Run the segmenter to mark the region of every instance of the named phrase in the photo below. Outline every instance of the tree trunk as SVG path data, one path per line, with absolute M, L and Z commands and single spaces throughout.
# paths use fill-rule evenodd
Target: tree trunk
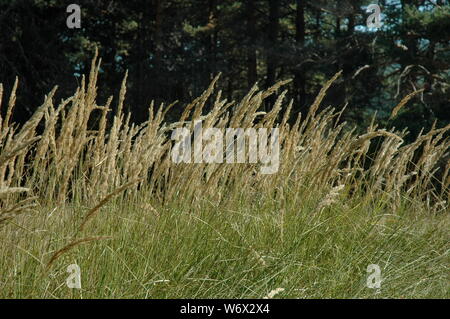
M 208 26 L 212 28 L 208 33 L 207 54 L 207 66 L 209 74 L 209 80 L 211 81 L 215 75 L 216 71 L 216 50 L 217 32 L 216 21 L 217 11 L 217 0 L 208 0 Z
M 302 70 L 302 67 L 297 67 L 294 71 L 294 100 L 298 106 L 298 111 L 302 112 L 306 111 L 305 98 L 306 91 L 304 70 Z M 296 17 L 296 41 L 297 49 L 299 49 L 303 52 L 304 45 L 305 41 L 305 0 L 297 0 Z M 303 61 L 299 61 L 300 63 Z
M 280 5 L 280 0 L 268 0 L 269 5 L 269 9 L 268 40 L 266 45 L 267 49 L 267 70 L 266 87 L 272 86 L 275 82 L 276 78 L 277 58 L 276 54 L 278 45 L 279 17 Z M 266 110 L 268 110 L 272 107 L 276 97 L 272 96 L 267 99 Z
M 248 87 L 250 88 L 254 85 L 257 80 L 257 59 L 255 42 L 256 36 L 256 26 L 255 9 L 256 11 L 255 4 L 255 0 L 248 0 L 246 3 L 247 27 L 247 35 L 248 39 L 247 48 L 247 67 Z
M 163 0 L 154 0 L 155 24 L 154 36 L 155 46 L 155 69 L 158 70 L 160 69 L 161 63 L 162 50 L 161 46 L 162 20 L 162 4 Z

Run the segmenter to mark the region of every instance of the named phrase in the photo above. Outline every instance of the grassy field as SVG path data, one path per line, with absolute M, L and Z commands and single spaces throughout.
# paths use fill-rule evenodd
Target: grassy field
M 0 298 L 387 298 L 449 298 L 450 218 L 448 200 L 450 179 L 448 158 L 450 125 L 425 132 L 409 145 L 403 141 L 406 132 L 386 131 L 372 124 L 363 135 L 339 121 L 341 111 L 319 106 L 338 74 L 325 85 L 307 114 L 292 122 L 288 118 L 293 104 L 284 102 L 283 81 L 265 92 L 254 87 L 240 102 L 225 101 L 215 89 L 217 77 L 203 95 L 187 106 L 150 106 L 149 120 L 140 126 L 132 125 L 122 111 L 126 90 L 125 78 L 117 103 L 111 98 L 101 107 L 96 100 L 96 84 L 100 62 L 94 59 L 89 77 L 73 96 L 54 106 L 52 91 L 28 122 L 20 127 L 9 123 L 15 100 L 15 88 L 10 94 L 0 126 Z M 203 119 L 203 127 L 280 128 L 280 166 L 277 174 L 261 175 L 258 164 L 174 164 L 171 160 L 170 132 L 177 127 L 191 127 L 195 119 Z M 81 272 L 81 289 L 71 289 L 66 285 L 67 267 L 77 263 Z M 382 282 L 379 290 L 367 287 L 369 264 L 380 266 Z M 163 117 L 170 107 L 184 107 L 184 113 L 177 123 L 166 123 Z M 278 97 L 273 109 L 266 113 L 260 112 L 264 100 L 274 93 Z M 393 110 L 394 117 L 413 95 L 402 100 Z

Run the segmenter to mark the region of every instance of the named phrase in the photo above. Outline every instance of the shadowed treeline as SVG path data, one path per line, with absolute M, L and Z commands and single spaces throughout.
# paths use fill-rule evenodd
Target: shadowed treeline
M 201 93 L 218 73 L 223 73 L 218 85 L 229 100 L 241 99 L 256 81 L 265 90 L 280 80 L 293 79 L 288 85 L 287 100 L 293 99 L 292 119 L 300 112 L 306 113 L 317 92 L 339 69 L 344 71 L 325 98 L 323 106 L 332 104 L 340 110 L 348 103 L 341 118 L 357 125 L 362 130 L 370 123 L 373 113 L 377 110 L 377 120 L 385 126 L 401 128 L 408 126 L 411 133 L 407 138 L 411 142 L 423 126 L 430 130 L 434 121 L 441 127 L 450 122 L 448 109 L 449 93 L 449 24 L 450 6 L 447 0 L 428 1 L 416 0 L 380 0 L 382 28 L 370 31 L 365 25 L 369 14 L 364 10 L 373 1 L 261 0 L 238 1 L 196 0 L 168 1 L 163 0 L 97 1 L 80 0 L 76 2 L 81 8 L 81 29 L 69 29 L 65 23 L 69 15 L 65 10 L 72 1 L 13 0 L 0 2 L 0 78 L 6 89 L 11 90 L 17 75 L 21 83 L 13 119 L 17 122 L 25 122 L 42 101 L 42 96 L 58 83 L 57 99 L 67 96 L 81 83 L 80 75 L 88 72 L 89 62 L 97 46 L 103 59 L 99 95 L 99 99 L 103 104 L 111 94 L 115 95 L 125 73 L 129 69 L 127 88 L 129 94 L 124 109 L 133 111 L 131 121 L 141 124 L 148 116 L 148 100 L 159 102 L 178 100 L 187 104 Z M 412 99 L 395 120 L 389 120 L 389 112 L 405 95 L 421 89 L 425 90 Z M 179 106 L 168 112 L 167 120 L 176 120 L 183 112 Z M 264 104 L 264 109 L 270 109 L 274 101 L 270 96 Z

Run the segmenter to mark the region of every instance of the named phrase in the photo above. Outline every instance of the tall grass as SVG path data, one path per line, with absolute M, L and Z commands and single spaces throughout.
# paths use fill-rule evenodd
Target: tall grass
M 131 124 L 129 115 L 123 112 L 126 93 L 126 75 L 116 104 L 111 96 L 103 106 L 97 104 L 97 84 L 100 62 L 94 57 L 88 81 L 84 78 L 73 96 L 54 106 L 54 88 L 26 124 L 20 127 L 10 122 L 15 102 L 17 80 L 10 95 L 4 118 L 0 118 L 0 227 L 0 237 L 3 242 L 0 249 L 0 297 L 263 297 L 279 287 L 277 297 L 442 297 L 448 294 L 448 219 L 450 125 L 423 133 L 412 143 L 406 145 L 403 139 L 407 132 L 381 129 L 373 122 L 361 136 L 340 119 L 343 110 L 320 106 L 327 90 L 340 75 L 340 72 L 327 82 L 306 114 L 290 119 L 293 103 L 285 101 L 284 80 L 267 90 L 261 90 L 255 85 L 240 102 L 227 101 L 216 88 L 217 76 L 204 93 L 185 107 L 178 122 L 166 123 L 164 118 L 169 109 L 180 105 L 149 105 L 149 119 L 141 125 Z M 280 128 L 280 169 L 273 175 L 260 175 L 258 164 L 174 164 L 171 160 L 171 131 L 179 127 L 193 128 L 194 120 L 203 120 L 203 128 Z M 383 265 L 384 288 L 376 294 L 365 286 L 365 266 L 373 263 Z M 65 266 L 75 262 L 81 265 L 84 286 L 79 292 L 65 287 Z M 269 112 L 261 112 L 265 99 L 275 94 L 278 98 Z M 393 110 L 393 117 L 407 101 L 408 96 Z M 376 153 L 369 149 L 376 140 L 378 147 Z M 108 115 L 114 108 L 114 115 L 110 123 Z

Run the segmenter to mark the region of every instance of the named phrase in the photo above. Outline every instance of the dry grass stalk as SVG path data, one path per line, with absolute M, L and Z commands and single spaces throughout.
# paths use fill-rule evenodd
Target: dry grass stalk
M 401 108 L 403 108 L 411 98 L 423 92 L 425 90 L 421 89 L 420 89 L 409 94 L 403 98 L 397 106 L 393 109 L 391 114 L 390 119 L 392 119 L 396 117 Z
M 420 135 L 415 142 L 405 145 L 403 138 L 406 132 L 390 132 L 377 128 L 373 119 L 366 133 L 359 136 L 344 123 L 337 123 L 342 113 L 328 107 L 318 113 L 319 107 L 329 88 L 341 73 L 334 75 L 322 88 L 306 116 L 299 115 L 293 124 L 288 123 L 290 111 L 293 107 L 293 101 L 285 102 L 286 90 L 279 93 L 272 109 L 261 112 L 267 98 L 275 93 L 289 81 L 280 82 L 266 90 L 259 90 L 256 85 L 238 102 L 226 101 L 220 91 L 214 96 L 218 75 L 202 95 L 186 106 L 179 120 L 169 124 L 164 122 L 164 117 L 172 105 L 156 107 L 152 101 L 149 107 L 149 119 L 141 125 L 132 125 L 125 103 L 127 74 L 122 83 L 117 104 L 117 111 L 111 122 L 108 118 L 113 99 L 109 98 L 103 107 L 96 104 L 98 73 L 101 61 L 95 55 L 88 80 L 82 77 L 80 86 L 72 97 L 64 100 L 57 106 L 53 105 L 54 88 L 28 122 L 19 130 L 9 123 L 15 100 L 17 80 L 9 98 L 7 117 L 0 120 L 0 188 L 22 186 L 31 190 L 43 202 L 67 202 L 75 197 L 83 202 L 100 200 L 99 204 L 88 212 L 80 228 L 112 197 L 126 188 L 132 193 L 145 186 L 158 200 L 169 201 L 182 196 L 188 200 L 195 201 L 202 197 L 209 197 L 221 201 L 228 187 L 239 187 L 244 192 L 274 195 L 279 187 L 303 188 L 306 184 L 311 191 L 329 189 L 330 185 L 345 185 L 352 189 L 364 189 L 368 192 L 393 191 L 397 199 L 405 191 L 411 196 L 425 198 L 430 192 L 434 193 L 437 175 L 440 171 L 440 197 L 448 196 L 449 176 L 449 164 L 437 164 L 447 155 L 450 141 L 443 136 L 450 130 L 450 125 Z M 280 166 L 277 174 L 261 176 L 257 164 L 173 164 L 170 155 L 173 143 L 168 136 L 173 129 L 180 127 L 192 128 L 194 120 L 203 120 L 203 127 L 280 128 Z M 368 153 L 370 144 L 374 138 L 382 138 L 381 147 L 373 159 Z M 404 98 L 392 113 L 393 117 L 420 90 Z M 14 204 L 18 195 L 12 193 L 4 207 Z M 100 111 L 95 127 L 89 127 L 95 111 Z M 36 127 L 44 121 L 41 137 L 36 134 Z M 212 103 L 211 112 L 204 112 L 206 103 Z M 26 158 L 33 164 L 26 167 Z M 0 96 L 4 89 L 0 85 Z
M 47 271 L 53 263 L 62 255 L 78 245 L 81 244 L 93 241 L 108 239 L 109 239 L 113 238 L 109 236 L 99 236 L 95 237 L 88 237 L 73 241 L 59 250 L 55 252 L 49 260 L 46 266 Z
M 96 212 L 98 212 L 101 207 L 105 204 L 113 197 L 117 195 L 132 185 L 138 182 L 140 180 L 139 179 L 130 182 L 118 188 L 109 194 L 105 197 L 94 207 L 87 213 L 80 226 L 79 229 L 81 231 L 83 230 L 86 223 L 94 216 Z

